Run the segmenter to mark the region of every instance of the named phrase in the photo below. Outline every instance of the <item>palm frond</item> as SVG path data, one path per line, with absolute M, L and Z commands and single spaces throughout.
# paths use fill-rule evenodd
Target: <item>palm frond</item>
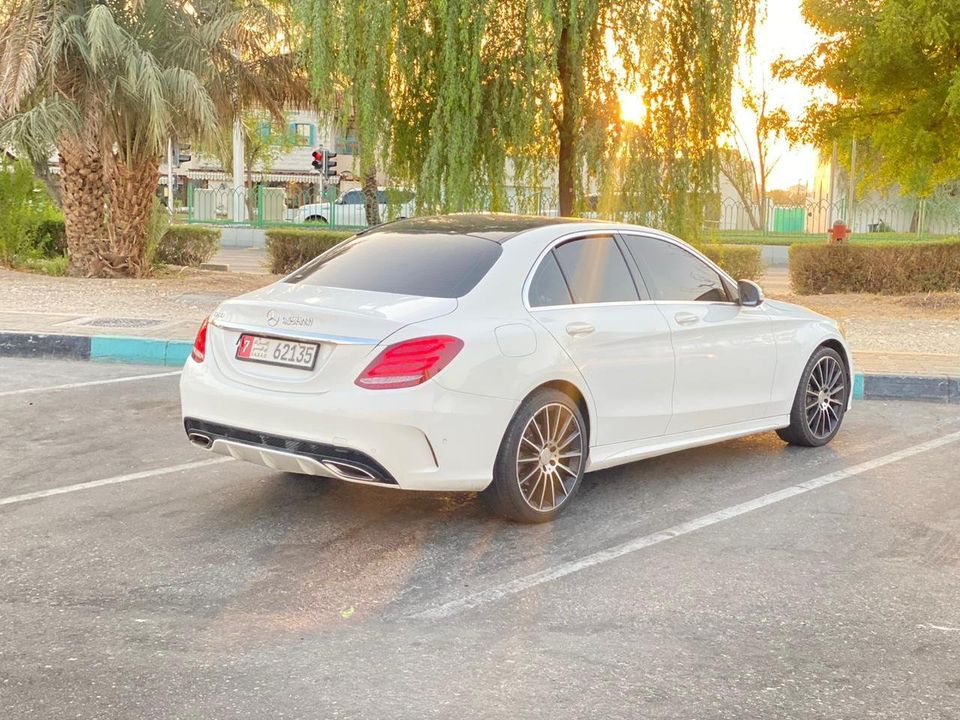
M 25 97 L 35 89 L 41 71 L 44 42 L 49 32 L 50 14 L 43 2 L 31 2 L 19 6 L 0 28 L 0 119 L 16 112 Z
M 0 124 L 0 146 L 14 147 L 31 157 L 46 161 L 64 134 L 73 135 L 78 134 L 83 122 L 81 114 L 75 104 L 62 98 L 42 98 L 25 111 L 19 112 Z

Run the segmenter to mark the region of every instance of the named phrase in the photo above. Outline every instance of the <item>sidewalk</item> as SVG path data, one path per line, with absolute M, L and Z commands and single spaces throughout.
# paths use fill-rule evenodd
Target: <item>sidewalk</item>
M 49 277 L 0 269 L 0 333 L 111 338 L 151 338 L 162 342 L 191 343 L 201 321 L 224 300 L 260 287 L 276 279 L 259 268 L 263 250 L 230 249 L 221 251 L 218 261 L 259 272 L 227 272 L 187 270 L 161 277 L 142 280 L 95 280 Z M 856 370 L 866 374 L 960 378 L 960 295 L 888 297 L 869 295 L 792 296 L 785 268 L 770 268 L 761 282 L 768 297 L 798 303 L 841 321 L 853 350 Z M 98 342 L 91 352 L 89 340 L 79 345 L 88 356 L 97 356 L 99 346 L 109 356 L 117 343 Z M 154 348 L 148 354 L 161 351 Z

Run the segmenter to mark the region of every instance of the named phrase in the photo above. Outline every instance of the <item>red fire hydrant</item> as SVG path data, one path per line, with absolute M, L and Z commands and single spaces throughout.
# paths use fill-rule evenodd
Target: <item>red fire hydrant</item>
M 851 234 L 851 229 L 846 226 L 844 222 L 837 220 L 828 231 L 828 240 L 830 244 L 846 244 L 847 241 Z

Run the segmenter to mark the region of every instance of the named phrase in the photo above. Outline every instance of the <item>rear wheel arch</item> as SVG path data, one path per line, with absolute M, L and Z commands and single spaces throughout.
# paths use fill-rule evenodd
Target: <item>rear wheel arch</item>
M 541 384 L 534 388 L 524 397 L 522 402 L 539 390 L 546 388 L 551 388 L 563 393 L 576 403 L 580 411 L 584 421 L 587 438 L 590 438 L 591 426 L 591 418 L 587 401 L 585 396 L 576 385 L 569 381 L 565 380 L 552 380 Z

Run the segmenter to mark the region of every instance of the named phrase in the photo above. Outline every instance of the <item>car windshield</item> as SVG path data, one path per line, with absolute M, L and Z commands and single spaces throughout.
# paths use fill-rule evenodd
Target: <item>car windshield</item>
M 395 232 L 379 232 L 366 236 L 360 236 L 332 248 L 286 278 L 286 282 L 427 297 L 452 298 L 462 297 L 476 286 L 501 255 L 501 246 L 496 242 L 468 235 L 432 234 L 410 234 Z

